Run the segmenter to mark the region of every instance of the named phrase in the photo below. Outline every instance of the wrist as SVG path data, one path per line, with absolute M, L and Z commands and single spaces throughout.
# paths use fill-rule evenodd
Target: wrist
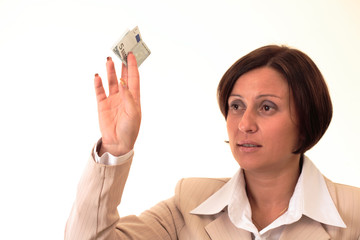
M 102 142 L 100 146 L 99 147 L 98 155 L 101 157 L 105 152 L 109 153 L 114 156 L 121 156 L 126 154 L 132 150 L 132 147 L 126 147 L 122 146 L 119 144 L 107 144 Z

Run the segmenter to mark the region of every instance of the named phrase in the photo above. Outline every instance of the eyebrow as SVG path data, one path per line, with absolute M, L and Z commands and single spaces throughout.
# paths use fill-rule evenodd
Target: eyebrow
M 262 94 L 260 95 L 259 95 L 255 98 L 258 99 L 265 97 L 272 97 L 280 99 L 282 98 L 276 95 L 270 94 Z M 236 96 L 242 98 L 244 98 L 242 95 L 238 94 L 232 94 L 229 96 Z

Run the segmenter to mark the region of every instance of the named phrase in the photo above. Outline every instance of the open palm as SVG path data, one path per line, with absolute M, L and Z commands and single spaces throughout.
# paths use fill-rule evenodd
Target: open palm
M 135 57 L 133 54 L 128 54 L 128 66 L 122 65 L 121 80 L 119 83 L 115 70 L 114 64 L 111 58 L 108 58 L 106 65 L 109 88 L 109 96 L 106 96 L 100 76 L 96 74 L 94 81 L 98 107 L 99 124 L 102 137 L 102 146 L 100 152 L 100 157 L 103 152 L 108 152 L 116 156 L 122 155 L 130 151 L 133 147 L 137 138 L 140 126 L 141 118 L 140 93 L 139 74 Z

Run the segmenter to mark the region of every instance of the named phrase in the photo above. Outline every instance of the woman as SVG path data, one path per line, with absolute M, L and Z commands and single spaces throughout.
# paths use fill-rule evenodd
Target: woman
M 332 105 L 326 84 L 319 70 L 309 57 L 298 50 L 277 46 L 266 46 L 255 50 L 237 61 L 224 75 L 218 86 L 218 100 L 220 108 L 226 120 L 231 151 L 241 168 L 231 179 L 183 179 L 178 183 L 174 197 L 160 203 L 138 216 L 119 217 L 117 210 L 132 160 L 133 148 L 139 131 L 141 115 L 140 104 L 139 76 L 135 57 L 131 53 L 128 57 L 128 67 L 123 66 L 119 84 L 111 57 L 106 63 L 109 85 L 109 97 L 105 95 L 100 76 L 95 75 L 95 86 L 98 105 L 99 120 L 102 137 L 95 149 L 80 183 L 77 197 L 67 224 L 65 234 L 65 239 L 261 239 L 360 239 L 360 189 L 334 183 L 324 177 L 304 154 L 309 149 L 316 144 L 325 132 L 332 118 Z

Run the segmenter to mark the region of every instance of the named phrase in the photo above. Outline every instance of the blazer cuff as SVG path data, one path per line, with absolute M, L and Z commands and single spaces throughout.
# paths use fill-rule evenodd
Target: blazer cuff
M 123 155 L 119 156 L 115 156 L 107 152 L 105 152 L 100 158 L 99 154 L 98 154 L 101 147 L 102 142 L 102 138 L 100 138 L 95 145 L 93 149 L 93 156 L 96 163 L 98 163 L 106 165 L 120 165 L 125 163 L 129 161 L 132 157 L 134 153 L 133 149 L 127 153 Z

